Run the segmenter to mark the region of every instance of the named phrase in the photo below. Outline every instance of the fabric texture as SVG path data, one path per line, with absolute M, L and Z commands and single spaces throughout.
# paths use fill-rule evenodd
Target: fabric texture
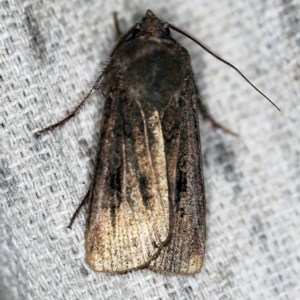
M 1 0 L 0 45 L 0 196 L 1 200 L 0 243 L 0 298 L 4 300 L 29 299 L 289 299 L 300 299 L 300 241 L 299 237 L 300 219 L 300 67 L 299 63 L 300 45 L 300 0 L 210 1 L 206 0 L 170 1 L 120 1 L 75 0 L 65 1 Z M 109 53 L 116 39 L 112 13 L 118 11 L 123 32 L 138 21 L 147 8 L 151 8 L 160 18 L 189 31 L 238 67 L 258 86 L 276 102 L 283 111 L 279 112 L 255 91 L 235 72 L 203 51 L 199 46 L 178 33 L 173 36 L 189 50 L 196 79 L 202 99 L 217 120 L 240 135 L 238 139 L 213 128 L 209 122 L 200 118 L 200 125 L 207 204 L 207 240 L 205 261 L 201 273 L 191 276 L 167 275 L 157 274 L 149 270 L 142 270 L 123 275 L 109 275 L 92 271 L 85 262 L 84 235 L 88 211 L 83 208 L 71 231 L 66 226 L 89 186 L 95 161 L 97 141 L 104 99 L 100 94 L 93 96 L 78 116 L 63 127 L 39 139 L 34 137 L 34 132 L 61 119 L 77 106 L 107 62 Z

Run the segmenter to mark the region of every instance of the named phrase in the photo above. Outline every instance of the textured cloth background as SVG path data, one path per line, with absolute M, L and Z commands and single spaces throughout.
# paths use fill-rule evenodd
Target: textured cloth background
M 203 1 L 199 0 L 146 1 L 142 0 L 127 1 L 73 0 L 65 1 L 1 0 L 0 100 L 0 181 L 1 203 L 0 244 L 0 299 L 255 299 L 300 299 L 300 235 L 300 106 L 299 102 L 300 88 L 300 0 Z M 147 8 L 151 8 L 160 18 L 187 29 L 241 69 L 283 109 L 281 113 L 269 104 L 232 70 L 202 51 L 197 45 L 178 34 L 173 35 L 189 50 L 201 96 L 213 115 L 226 126 L 240 134 L 238 139 L 214 129 L 207 121 L 200 120 L 207 202 L 207 242 L 205 262 L 201 273 L 193 276 L 166 276 L 143 270 L 123 275 L 110 275 L 93 272 L 85 263 L 84 235 L 88 209 L 83 209 L 71 230 L 66 228 L 70 218 L 88 189 L 93 169 L 103 98 L 99 95 L 93 97 L 78 117 L 61 128 L 37 140 L 32 133 L 61 119 L 79 103 L 107 61 L 109 52 L 114 44 L 115 33 L 112 16 L 113 11 L 118 11 L 124 31 L 137 21 Z

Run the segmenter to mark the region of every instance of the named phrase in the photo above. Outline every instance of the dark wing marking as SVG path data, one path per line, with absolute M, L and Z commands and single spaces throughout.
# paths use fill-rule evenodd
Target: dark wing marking
M 86 234 L 86 242 L 87 262 L 94 270 L 115 273 L 121 273 L 144 267 L 155 258 L 168 239 L 169 235 L 169 202 L 167 172 L 163 135 L 158 113 L 154 108 L 144 109 L 138 99 L 124 99 L 115 91 L 112 96 L 107 98 L 104 110 L 98 154 L 98 159 L 92 196 L 89 225 Z
M 202 169 L 198 115 L 196 100 L 198 94 L 192 76 L 190 76 L 181 90 L 181 94 L 178 100 L 177 108 L 172 107 L 165 112 L 162 122 L 167 124 L 169 128 L 165 127 L 164 130 L 168 167 L 169 192 L 173 211 L 171 223 L 171 240 L 160 253 L 158 257 L 150 263 L 150 268 L 159 272 L 167 272 L 187 274 L 192 274 L 200 271 L 203 261 L 205 246 L 205 200 L 204 185 Z

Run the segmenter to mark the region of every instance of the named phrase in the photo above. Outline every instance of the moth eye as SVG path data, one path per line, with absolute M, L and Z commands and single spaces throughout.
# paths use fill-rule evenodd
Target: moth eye
M 141 24 L 139 23 L 138 22 L 135 26 L 135 27 L 131 35 L 131 37 L 135 37 L 136 35 L 137 34 L 138 34 L 141 28 Z

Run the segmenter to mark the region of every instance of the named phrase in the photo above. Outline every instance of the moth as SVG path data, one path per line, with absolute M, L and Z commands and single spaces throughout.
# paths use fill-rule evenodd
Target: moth
M 177 42 L 171 35 L 170 29 L 181 33 L 194 41 L 215 57 L 233 68 L 261 94 L 273 103 L 270 99 L 259 90 L 234 66 L 222 58 L 197 39 L 185 31 L 169 23 L 161 21 L 151 10 L 147 10 L 141 21 L 137 23 L 125 34 L 121 35 L 111 54 L 110 62 L 101 74 L 88 94 L 74 111 L 63 120 L 38 132 L 39 136 L 62 125 L 76 115 L 85 102 L 98 89 L 105 95 L 105 104 L 102 120 L 94 178 L 87 194 L 72 217 L 70 227 L 84 203 L 90 202 L 90 212 L 86 236 L 86 253 L 88 265 L 97 272 L 122 273 L 147 267 L 158 272 L 184 274 L 193 274 L 199 272 L 203 263 L 205 248 L 205 194 L 200 144 L 199 122 L 198 118 L 199 110 L 215 126 L 226 132 L 234 134 L 216 121 L 208 112 L 200 100 L 195 82 L 188 51 Z M 119 27 L 115 16 L 117 31 Z

